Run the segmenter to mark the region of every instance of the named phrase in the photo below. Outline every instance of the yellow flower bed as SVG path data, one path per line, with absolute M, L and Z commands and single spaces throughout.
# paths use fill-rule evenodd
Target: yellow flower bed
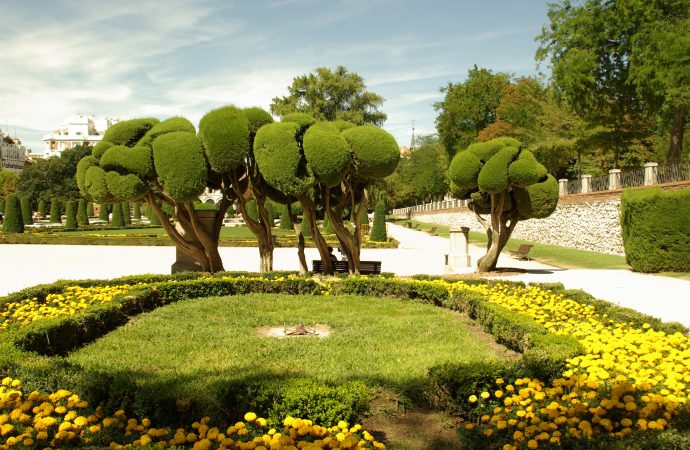
M 266 420 L 251 412 L 246 414 L 243 422 L 238 422 L 226 428 L 212 427 L 208 416 L 186 428 L 156 428 L 147 417 L 140 421 L 134 418 L 127 418 L 124 411 L 117 411 L 113 416 L 106 416 L 101 409 L 90 410 L 88 403 L 69 391 L 61 390 L 47 395 L 36 391 L 27 394 L 22 391 L 21 381 L 9 377 L 2 380 L 0 388 L 0 440 L 0 450 L 15 448 L 56 448 L 82 446 L 107 446 L 114 449 L 148 446 L 166 447 L 183 446 L 198 450 L 225 449 L 285 450 L 290 449 L 385 449 L 384 445 L 376 441 L 372 435 L 358 425 L 352 427 L 341 421 L 337 426 L 329 428 L 318 426 L 309 420 L 287 417 L 281 429 L 269 428 Z
M 586 354 L 569 360 L 567 369 L 560 378 L 547 385 L 540 380 L 525 378 L 504 386 L 504 380 L 496 380 L 496 389 L 468 397 L 470 403 L 480 402 L 492 412 L 481 417 L 477 424 L 467 424 L 468 429 L 478 428 L 486 436 L 493 436 L 493 440 L 504 444 L 503 449 L 536 448 L 546 443 L 559 445 L 565 439 L 605 436 L 619 439 L 637 430 L 665 430 L 670 420 L 683 410 L 690 412 L 690 338 L 679 333 L 670 335 L 652 330 L 646 323 L 641 330 L 628 324 L 616 324 L 605 316 L 598 316 L 592 307 L 569 300 L 560 295 L 534 287 L 516 289 L 498 285 L 487 290 L 491 301 L 531 317 L 552 332 L 576 337 L 586 349 Z
M 40 302 L 35 298 L 18 302 L 7 303 L 0 310 L 0 330 L 7 329 L 10 325 L 28 326 L 34 321 L 62 316 L 74 315 L 85 310 L 92 305 L 110 302 L 115 296 L 128 292 L 132 286 L 128 285 L 108 286 L 86 287 L 72 286 L 68 287 L 60 294 L 48 294 L 44 302 Z

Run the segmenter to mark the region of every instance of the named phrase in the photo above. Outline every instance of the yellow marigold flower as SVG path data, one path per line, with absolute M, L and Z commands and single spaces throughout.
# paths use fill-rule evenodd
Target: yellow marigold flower
M 469 398 L 469 402 L 472 403 L 478 402 L 477 401 L 478 399 L 476 395 L 471 395 Z
M 488 399 L 490 396 L 491 395 L 487 392 L 485 391 L 480 394 L 480 395 L 482 399 Z
M 500 398 L 503 397 L 503 391 L 499 390 L 496 390 L 494 394 L 496 398 Z
M 257 416 L 255 413 L 251 412 L 247 412 L 244 416 L 244 420 L 248 422 L 253 422 L 256 420 Z
M 530 449 L 534 449 L 538 448 L 538 443 L 536 440 L 532 439 L 528 441 L 527 446 Z

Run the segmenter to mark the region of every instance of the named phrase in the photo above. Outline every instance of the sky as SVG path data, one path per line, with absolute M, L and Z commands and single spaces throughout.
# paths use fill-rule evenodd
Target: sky
M 65 118 L 78 113 L 122 118 L 184 116 L 196 124 L 205 113 L 222 105 L 259 106 L 267 110 L 273 98 L 285 96 L 294 78 L 311 72 L 318 67 L 336 68 L 339 64 L 363 77 L 367 89 L 385 97 L 381 110 L 389 116 L 382 127 L 395 136 L 399 144 L 409 146 L 413 121 L 416 135 L 435 133 L 436 103 L 444 98 L 440 87 L 464 81 L 473 65 L 518 76 L 535 75 L 548 69 L 535 63 L 536 37 L 547 20 L 547 2 L 539 0 L 409 0 L 293 0 L 213 1 L 181 0 L 147 1 L 0 0 L 0 14 L 3 18 L 0 39 L 0 129 L 17 136 L 36 153 L 43 153 L 42 135 L 58 127 Z

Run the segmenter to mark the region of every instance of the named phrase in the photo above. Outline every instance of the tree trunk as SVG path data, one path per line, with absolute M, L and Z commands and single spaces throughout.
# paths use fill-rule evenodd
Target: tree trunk
M 666 160 L 666 164 L 672 164 L 680 162 L 683 146 L 684 129 L 686 120 L 683 108 L 679 106 L 674 109 L 674 110 L 670 133 L 670 142 L 669 149 Z
M 293 213 L 289 203 L 287 206 L 289 216 L 291 221 L 293 225 L 293 229 L 297 238 L 297 246 L 299 263 L 299 267 L 300 275 L 306 275 L 309 270 L 306 259 L 305 252 L 305 243 L 304 236 L 302 233 L 300 225 L 297 221 L 297 216 Z
M 348 269 L 351 274 L 359 274 L 360 268 L 360 250 L 361 246 L 359 220 L 359 215 L 355 213 L 355 230 L 352 234 L 344 224 L 342 217 L 344 209 L 348 202 L 347 196 L 336 206 L 334 211 L 330 203 L 330 189 L 324 186 L 322 189 L 321 195 L 324 202 L 324 208 L 341 246 L 341 249 L 348 261 Z
M 255 236 L 257 238 L 260 256 L 260 272 L 269 272 L 273 270 L 273 252 L 274 248 L 271 230 L 271 226 L 268 222 L 268 214 L 265 205 L 265 196 L 260 194 L 255 191 L 255 198 L 260 219 L 257 221 L 251 218 L 247 212 L 246 205 L 246 199 L 241 196 L 238 197 L 237 204 L 245 223 Z
M 491 194 L 491 220 L 490 224 L 485 221 L 481 221 L 486 228 L 489 236 L 490 243 L 486 254 L 479 259 L 477 265 L 477 272 L 480 273 L 493 271 L 496 269 L 497 261 L 501 253 L 512 233 L 518 221 L 516 211 L 510 211 L 504 212 L 503 209 L 507 193 Z
M 324 275 L 333 275 L 333 270 L 327 244 L 317 225 L 316 221 L 315 206 L 313 200 L 306 195 L 303 195 L 298 198 L 302 205 L 304 213 L 304 220 L 307 220 L 312 234 L 312 238 L 316 247 L 319 252 L 322 263 L 323 271 Z

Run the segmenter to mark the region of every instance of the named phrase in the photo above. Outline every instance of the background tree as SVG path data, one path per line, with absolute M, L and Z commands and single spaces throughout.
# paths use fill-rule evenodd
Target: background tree
M 51 201 L 50 212 L 50 223 L 62 223 L 61 216 L 61 211 L 60 204 L 57 198 L 53 198 Z
M 33 224 L 31 198 L 25 195 L 20 198 L 20 204 L 22 215 L 24 225 L 28 225 Z
M 536 55 L 539 61 L 549 60 L 554 84 L 558 91 L 579 114 L 594 126 L 603 126 L 609 131 L 598 139 L 606 139 L 616 152 L 622 152 L 633 143 L 649 149 L 649 136 L 654 132 L 654 120 L 659 117 L 670 129 L 670 144 L 666 159 L 668 163 L 680 161 L 688 106 L 690 102 L 690 76 L 686 68 L 690 55 L 690 24 L 690 4 L 685 0 L 658 1 L 624 0 L 613 2 L 601 0 L 588 0 L 577 6 L 566 0 L 549 6 L 549 24 L 543 28 L 538 40 L 542 43 Z
M 77 217 L 77 222 L 78 226 L 85 226 L 89 224 L 87 212 L 87 204 L 86 200 L 82 198 L 78 200 Z
M 436 128 L 450 158 L 459 150 L 465 148 L 472 142 L 480 131 L 496 120 L 496 110 L 499 104 L 503 90 L 510 82 L 510 75 L 503 73 L 494 73 L 487 69 L 479 68 L 475 65 L 468 73 L 467 79 L 460 83 L 450 83 L 440 91 L 446 95 L 443 100 L 434 104 L 434 108 L 439 112 L 436 121 Z
M 17 191 L 18 174 L 12 171 L 5 169 L 0 169 L 0 196 L 6 196 L 13 193 Z
M 480 143 L 474 143 L 454 157 L 449 168 L 452 192 L 458 198 L 471 200 L 468 205 L 486 230 L 489 238 L 487 253 L 478 260 L 477 272 L 486 272 L 494 270 L 499 256 L 518 222 L 532 218 L 543 218 L 548 216 L 555 210 L 558 199 L 558 183 L 536 159 L 529 150 L 521 150 L 519 142 L 512 138 L 503 137 Z M 489 214 L 490 218 L 484 219 L 482 214 Z
M 292 85 L 288 87 L 289 95 L 284 97 L 275 97 L 270 106 L 271 113 L 280 117 L 297 112 L 306 113 L 321 121 L 329 121 L 344 120 L 357 125 L 370 124 L 381 126 L 388 116 L 378 110 L 385 100 L 380 96 L 366 90 L 363 78 L 356 73 L 350 72 L 343 66 L 339 66 L 333 71 L 324 67 L 317 68 L 314 73 L 294 78 Z
M 411 204 L 428 202 L 442 199 L 449 190 L 449 180 L 447 174 L 448 156 L 439 138 L 435 135 L 419 136 L 418 146 L 409 156 L 401 158 L 401 162 L 396 170 L 398 177 L 393 181 L 400 190 L 397 194 L 400 198 L 401 203 Z
M 78 227 L 77 216 L 77 206 L 75 201 L 71 200 L 66 202 L 65 215 L 66 213 L 65 228 L 68 229 L 75 229 Z
M 24 233 L 24 226 L 20 202 L 16 195 L 11 194 L 7 196 L 4 213 L 5 216 L 2 228 L 3 233 Z
M 93 206 L 93 202 L 87 202 L 87 210 L 86 208 L 87 217 L 95 217 L 94 207 Z
M 17 189 L 23 195 L 27 195 L 36 201 L 42 199 L 48 203 L 54 198 L 64 202 L 70 199 L 76 200 L 81 197 L 75 181 L 76 165 L 75 160 L 91 153 L 91 148 L 78 145 L 73 148 L 63 151 L 60 157 L 53 157 L 46 159 L 36 159 L 22 170 L 17 181 Z

